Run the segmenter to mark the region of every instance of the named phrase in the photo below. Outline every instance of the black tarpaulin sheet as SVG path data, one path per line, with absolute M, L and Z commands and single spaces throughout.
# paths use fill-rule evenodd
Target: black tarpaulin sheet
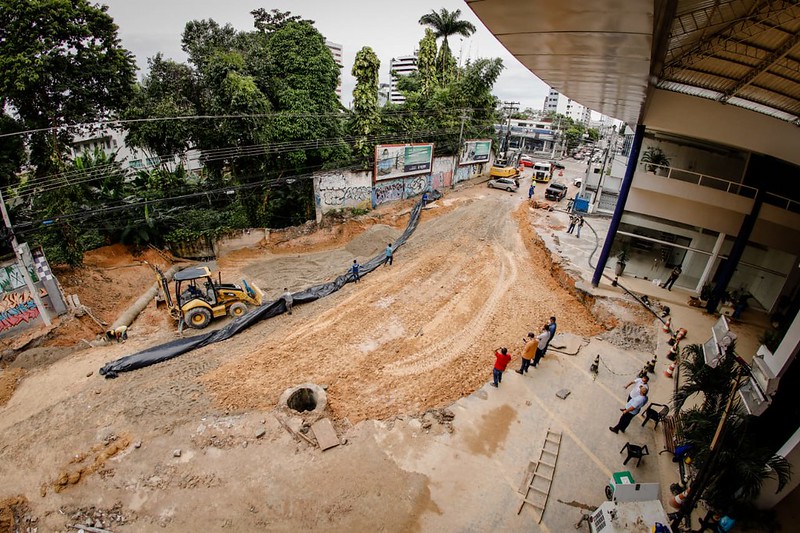
M 119 372 L 131 371 L 164 361 L 184 354 L 195 349 L 228 339 L 262 320 L 270 318 L 286 312 L 285 301 L 281 298 L 264 304 L 242 316 L 235 319 L 221 329 L 192 337 L 182 338 L 135 353 L 105 364 L 98 372 L 108 378 L 116 378 Z M 354 280 L 352 273 L 349 269 L 346 274 L 338 276 L 335 280 L 307 288 L 292 295 L 294 305 L 308 303 L 332 294 Z M 407 227 L 393 245 L 395 250 L 405 243 L 417 227 L 422 206 L 419 201 L 412 209 Z M 360 266 L 361 276 L 368 274 L 383 264 L 385 260 L 385 252 L 381 253 Z M 433 198 L 441 197 L 438 191 L 434 191 Z

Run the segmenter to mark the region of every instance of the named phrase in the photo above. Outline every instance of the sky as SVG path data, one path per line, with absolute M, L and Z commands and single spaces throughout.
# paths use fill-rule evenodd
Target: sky
M 185 25 L 189 20 L 212 19 L 221 24 L 230 23 L 238 30 L 253 31 L 252 10 L 262 7 L 267 10 L 278 9 L 315 21 L 315 26 L 327 40 L 343 45 L 342 100 L 346 107 L 350 102 L 355 81 L 350 73 L 356 52 L 364 46 L 370 46 L 381 60 L 380 81 L 388 83 L 390 58 L 413 54 L 425 30 L 417 21 L 422 15 L 441 8 L 462 10 L 462 19 L 473 23 L 479 30 L 469 38 L 453 36 L 449 40 L 454 56 L 464 62 L 469 58 L 488 57 L 502 57 L 505 68 L 494 87 L 494 94 L 504 101 L 520 102 L 520 109 L 530 108 L 541 110 L 549 88 L 511 55 L 483 25 L 463 0 L 408 0 L 393 2 L 384 0 L 277 0 L 267 3 L 244 0 L 97 0 L 109 7 L 109 12 L 118 26 L 122 45 L 136 56 L 140 78 L 146 71 L 147 59 L 159 52 L 176 61 L 185 62 L 188 56 L 181 50 L 180 39 Z

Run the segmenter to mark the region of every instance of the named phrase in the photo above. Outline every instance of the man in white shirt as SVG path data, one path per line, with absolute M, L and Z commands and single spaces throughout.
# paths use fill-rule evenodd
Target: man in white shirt
M 543 356 L 550 338 L 549 324 L 545 324 L 543 328 L 541 333 L 536 337 L 538 341 L 538 345 L 532 366 L 537 367 L 540 360 Z
M 614 433 L 624 432 L 633 418 L 639 413 L 641 409 L 648 401 L 646 385 L 639 388 L 640 395 L 627 402 L 625 408 L 621 409 L 622 414 L 616 426 L 610 427 L 608 429 Z
M 631 399 L 640 395 L 640 387 L 644 386 L 649 393 L 649 376 L 645 375 L 630 382 L 623 387 L 626 389 L 632 385 L 633 385 L 629 393 L 627 400 L 630 401 Z

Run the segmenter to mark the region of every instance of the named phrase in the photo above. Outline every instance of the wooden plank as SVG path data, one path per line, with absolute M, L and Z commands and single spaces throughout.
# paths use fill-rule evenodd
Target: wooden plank
M 329 419 L 324 418 L 312 424 L 311 429 L 313 431 L 321 450 L 326 450 L 333 447 L 338 446 L 340 442 L 335 430 L 332 425 Z

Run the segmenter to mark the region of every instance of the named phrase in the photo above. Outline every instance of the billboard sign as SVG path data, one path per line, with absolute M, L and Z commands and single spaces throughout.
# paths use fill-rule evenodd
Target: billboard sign
M 488 162 L 491 150 L 492 140 L 471 140 L 465 142 L 459 161 L 459 165 L 463 165 Z
M 388 180 L 418 174 L 429 173 L 432 169 L 433 152 L 434 144 L 383 145 L 376 145 L 375 152 L 375 168 L 374 173 L 375 181 Z

